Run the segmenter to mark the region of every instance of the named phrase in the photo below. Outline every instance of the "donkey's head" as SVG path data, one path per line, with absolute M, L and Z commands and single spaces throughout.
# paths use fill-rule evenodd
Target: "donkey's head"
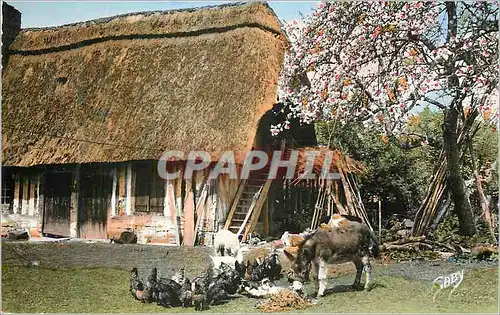
M 289 252 L 285 250 L 284 252 L 287 257 L 291 263 L 291 268 L 287 275 L 289 282 L 299 281 L 303 283 L 309 280 L 309 275 L 311 267 L 311 262 L 314 255 L 313 251 L 314 247 L 314 242 L 311 238 L 306 238 L 298 247 L 297 253 L 298 254 L 294 255 Z

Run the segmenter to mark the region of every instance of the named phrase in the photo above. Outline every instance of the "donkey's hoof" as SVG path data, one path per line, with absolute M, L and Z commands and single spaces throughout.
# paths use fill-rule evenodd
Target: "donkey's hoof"
M 353 284 L 351 288 L 354 291 L 361 291 L 365 288 L 359 284 Z

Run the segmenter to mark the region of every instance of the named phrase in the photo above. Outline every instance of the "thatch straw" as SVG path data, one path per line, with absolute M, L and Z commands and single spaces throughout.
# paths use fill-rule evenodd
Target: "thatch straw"
M 300 296 L 295 292 L 289 289 L 285 289 L 272 296 L 267 300 L 258 306 L 264 312 L 268 313 L 275 312 L 281 312 L 293 310 L 299 310 L 308 308 L 314 305 L 305 297 Z
M 29 166 L 40 164 L 65 163 L 112 162 L 159 158 L 164 150 L 177 150 L 184 151 L 201 150 L 211 152 L 214 160 L 223 151 L 245 152 L 252 148 L 259 118 L 274 104 L 276 89 L 275 83 L 281 70 L 284 52 L 282 40 L 274 33 L 255 26 L 239 27 L 239 23 L 260 23 L 270 28 L 276 27 L 277 20 L 265 4 L 251 4 L 165 14 L 155 13 L 151 15 L 121 17 L 105 23 L 88 23 L 45 30 L 25 31 L 16 39 L 11 48 L 27 51 L 69 44 L 98 36 L 113 36 L 117 34 L 140 32 L 151 33 L 189 31 L 219 26 L 237 26 L 226 31 L 185 36 L 158 38 L 135 38 L 94 42 L 84 46 L 27 55 L 18 51 L 11 56 L 3 75 L 3 161 L 6 165 Z
M 180 34 L 178 33 L 192 33 L 246 26 L 253 26 L 262 28 L 280 34 L 280 26 L 275 14 L 265 2 L 252 2 L 247 4 L 240 3 L 190 9 L 142 12 L 121 15 L 65 25 L 58 27 L 36 28 L 26 29 L 21 32 L 15 43 L 11 46 L 11 50 L 30 51 L 52 48 L 69 45 L 85 41 L 123 36 Z
M 348 156 L 343 154 L 338 150 L 332 150 L 325 147 L 307 147 L 299 149 L 298 160 L 296 171 L 296 173 L 301 174 L 305 172 L 308 161 L 307 152 L 316 151 L 320 153 L 316 155 L 313 165 L 312 170 L 315 174 L 320 175 L 322 171 L 323 166 L 327 157 L 328 152 L 332 151 L 332 159 L 329 170 L 331 172 L 339 172 L 339 171 L 351 173 L 356 173 L 361 174 L 366 172 L 365 166 L 360 162 L 354 160 Z M 313 159 L 310 156 L 309 159 Z

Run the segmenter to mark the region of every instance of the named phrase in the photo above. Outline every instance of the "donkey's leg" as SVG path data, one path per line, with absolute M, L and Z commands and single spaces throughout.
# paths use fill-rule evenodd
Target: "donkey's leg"
M 319 282 L 318 277 L 319 269 L 319 265 L 317 261 L 318 260 L 313 260 L 311 264 L 312 266 L 312 274 L 315 286 L 315 290 L 314 294 L 317 295 L 319 291 Z
M 318 293 L 318 297 L 324 296 L 324 292 L 326 288 L 327 284 L 326 277 L 327 279 L 327 267 L 325 261 L 322 259 L 321 258 L 319 262 L 318 275 L 318 280 L 319 284 Z
M 356 275 L 355 280 L 352 286 L 354 290 L 356 290 L 360 288 L 360 284 L 363 270 L 364 265 L 361 258 L 357 258 L 353 260 L 353 262 L 356 267 Z
M 370 261 L 369 256 L 365 255 L 367 256 L 362 257 L 362 264 L 363 264 L 366 275 L 366 280 L 365 284 L 364 289 L 368 291 L 370 290 L 370 286 L 372 273 L 372 269 Z

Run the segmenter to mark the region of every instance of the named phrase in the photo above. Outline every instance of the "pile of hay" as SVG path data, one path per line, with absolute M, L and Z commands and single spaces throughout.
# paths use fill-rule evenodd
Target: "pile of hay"
M 280 312 L 292 310 L 305 309 L 315 305 L 305 297 L 301 297 L 295 292 L 289 289 L 285 289 L 272 296 L 268 299 L 257 306 L 259 308 L 264 312 L 270 313 L 273 312 Z

